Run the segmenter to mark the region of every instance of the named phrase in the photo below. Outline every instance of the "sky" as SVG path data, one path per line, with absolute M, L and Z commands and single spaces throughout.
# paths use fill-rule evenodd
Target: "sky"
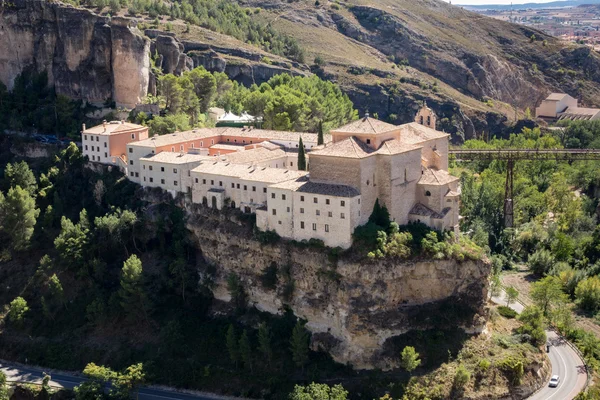
M 453 4 L 468 5 L 473 5 L 494 4 L 492 5 L 501 4 L 505 4 L 509 5 L 512 1 L 513 4 L 533 3 L 544 3 L 555 0 L 453 0 L 452 2 Z M 444 1 L 450 1 L 446 0 Z

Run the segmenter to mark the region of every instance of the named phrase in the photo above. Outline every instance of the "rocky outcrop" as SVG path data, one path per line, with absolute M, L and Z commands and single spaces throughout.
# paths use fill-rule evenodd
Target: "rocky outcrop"
M 55 87 L 57 93 L 94 103 L 102 103 L 109 99 L 121 106 L 132 107 L 147 94 L 149 76 L 149 42 L 129 19 L 103 17 L 86 10 L 40 0 L 15 0 L 3 4 L 0 10 L 0 81 L 11 89 L 16 76 L 28 68 L 48 72 L 49 84 Z
M 272 313 L 281 313 L 287 306 L 298 316 L 308 321 L 306 326 L 313 333 L 312 347 L 329 352 L 334 360 L 361 369 L 381 368 L 387 369 L 397 366 L 397 352 L 389 353 L 389 342 L 392 338 L 416 329 L 447 328 L 461 327 L 469 333 L 480 332 L 485 324 L 485 301 L 488 289 L 487 280 L 491 266 L 486 262 L 444 260 L 440 261 L 427 260 L 370 262 L 345 255 L 339 256 L 330 250 L 281 241 L 274 244 L 262 244 L 253 237 L 252 228 L 233 211 L 221 213 L 196 205 L 189 209 L 190 215 L 188 227 L 204 262 L 201 268 L 204 274 L 214 269 L 214 295 L 217 300 L 230 301 L 231 297 L 227 287 L 227 278 L 234 273 L 242 281 L 249 303 L 260 310 Z

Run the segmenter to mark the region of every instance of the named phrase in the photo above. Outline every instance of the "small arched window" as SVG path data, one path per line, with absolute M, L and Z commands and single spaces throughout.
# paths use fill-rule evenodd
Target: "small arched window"
M 425 196 L 430 197 L 431 196 L 431 192 L 430 191 L 426 191 L 425 194 Z

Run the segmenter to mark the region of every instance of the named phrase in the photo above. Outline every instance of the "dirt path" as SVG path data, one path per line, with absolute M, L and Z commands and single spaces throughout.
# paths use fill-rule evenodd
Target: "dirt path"
M 524 268 L 521 268 L 517 271 L 503 273 L 501 278 L 504 286 L 507 287 L 512 286 L 519 291 L 519 300 L 527 306 L 533 304 L 533 302 L 530 296 L 531 284 L 539 279 Z M 600 326 L 595 323 L 593 319 L 573 313 L 576 321 L 576 326 L 583 329 L 594 333 L 600 339 Z

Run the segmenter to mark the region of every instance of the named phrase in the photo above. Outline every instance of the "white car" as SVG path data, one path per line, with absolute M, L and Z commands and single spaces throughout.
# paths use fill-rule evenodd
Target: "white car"
M 558 375 L 553 375 L 550 380 L 549 383 L 549 387 L 557 387 L 559 383 L 560 379 Z

